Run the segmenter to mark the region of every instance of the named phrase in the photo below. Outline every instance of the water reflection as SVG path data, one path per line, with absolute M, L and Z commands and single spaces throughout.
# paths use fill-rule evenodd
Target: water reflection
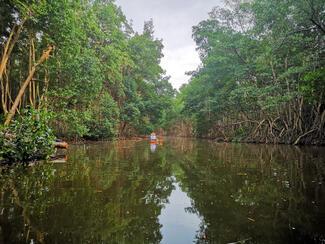
M 180 159 L 180 169 L 179 180 L 185 190 L 193 201 L 190 211 L 204 217 L 196 243 L 230 243 L 244 240 L 255 243 L 318 243 L 325 240 L 325 228 L 324 174 L 324 151 L 317 148 L 302 148 L 282 146 L 238 145 L 221 144 L 194 142 L 194 145 L 183 144 L 181 149 L 188 155 L 186 159 Z M 182 144 L 178 142 L 175 146 Z
M 0 181 L 0 243 L 20 243 L 33 241 L 39 243 L 162 243 L 227 243 L 241 241 L 248 243 L 319 243 L 325 239 L 325 191 L 324 187 L 325 165 L 325 153 L 323 148 L 302 148 L 282 146 L 227 144 L 218 144 L 206 141 L 182 139 L 170 139 L 152 153 L 152 149 L 148 142 L 137 142 L 125 141 L 110 143 L 102 143 L 83 146 L 74 146 L 70 149 L 68 164 L 40 164 L 33 167 L 20 166 L 2 169 Z
M 150 149 L 153 154 L 155 152 L 157 148 L 157 144 L 155 143 L 150 143 Z
M 187 211 L 191 206 L 191 199 L 181 189 L 178 183 L 175 183 L 175 188 L 172 192 L 169 198 L 169 202 L 166 207 L 162 212 L 159 218 L 159 220 L 162 226 L 161 232 L 163 237 L 162 243 L 165 244 L 173 243 L 184 244 L 192 243 L 195 238 L 198 228 L 199 230 L 200 220 L 197 215 Z

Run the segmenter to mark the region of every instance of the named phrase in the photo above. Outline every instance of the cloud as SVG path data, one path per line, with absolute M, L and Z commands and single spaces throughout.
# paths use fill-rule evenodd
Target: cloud
M 189 78 L 184 72 L 195 70 L 198 66 L 200 64 L 200 60 L 198 54 L 195 50 L 195 44 L 189 45 L 174 49 L 165 50 L 165 56 L 162 60 L 161 65 L 166 71 L 167 75 L 171 76 L 171 80 L 170 80 L 174 87 L 178 89 L 183 84 L 187 82 Z

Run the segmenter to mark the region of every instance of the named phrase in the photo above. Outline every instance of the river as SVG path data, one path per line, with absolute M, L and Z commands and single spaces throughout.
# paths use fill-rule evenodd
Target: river
M 147 141 L 120 141 L 71 146 L 68 153 L 68 162 L 59 164 L 41 163 L 31 166 L 14 166 L 1 168 L 0 243 L 163 243 L 167 244 L 210 243 L 325 243 L 325 151 L 323 147 L 298 147 L 278 145 L 225 144 L 202 140 L 167 138 L 161 145 L 152 145 Z

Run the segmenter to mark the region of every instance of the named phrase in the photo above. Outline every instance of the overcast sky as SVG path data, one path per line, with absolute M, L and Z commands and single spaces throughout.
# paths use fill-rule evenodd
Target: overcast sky
M 187 82 L 189 77 L 185 75 L 185 72 L 195 70 L 200 62 L 198 55 L 195 49 L 195 44 L 191 36 L 192 34 L 192 26 L 196 25 L 201 21 L 208 18 L 208 12 L 210 12 L 214 6 L 218 6 L 223 0 L 116 0 L 117 5 L 121 6 L 124 13 L 129 21 L 132 19 L 134 31 L 142 32 L 143 28 L 143 24 L 145 20 L 153 19 L 155 28 L 155 36 L 160 39 L 163 39 L 164 49 L 164 57 L 161 63 L 167 74 L 171 76 L 170 80 L 175 88 L 179 88 L 182 84 Z

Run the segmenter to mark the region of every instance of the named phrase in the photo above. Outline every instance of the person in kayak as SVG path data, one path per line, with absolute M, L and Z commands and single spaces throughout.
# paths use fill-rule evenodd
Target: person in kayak
M 157 141 L 157 137 L 155 133 L 153 131 L 150 135 L 150 141 Z

